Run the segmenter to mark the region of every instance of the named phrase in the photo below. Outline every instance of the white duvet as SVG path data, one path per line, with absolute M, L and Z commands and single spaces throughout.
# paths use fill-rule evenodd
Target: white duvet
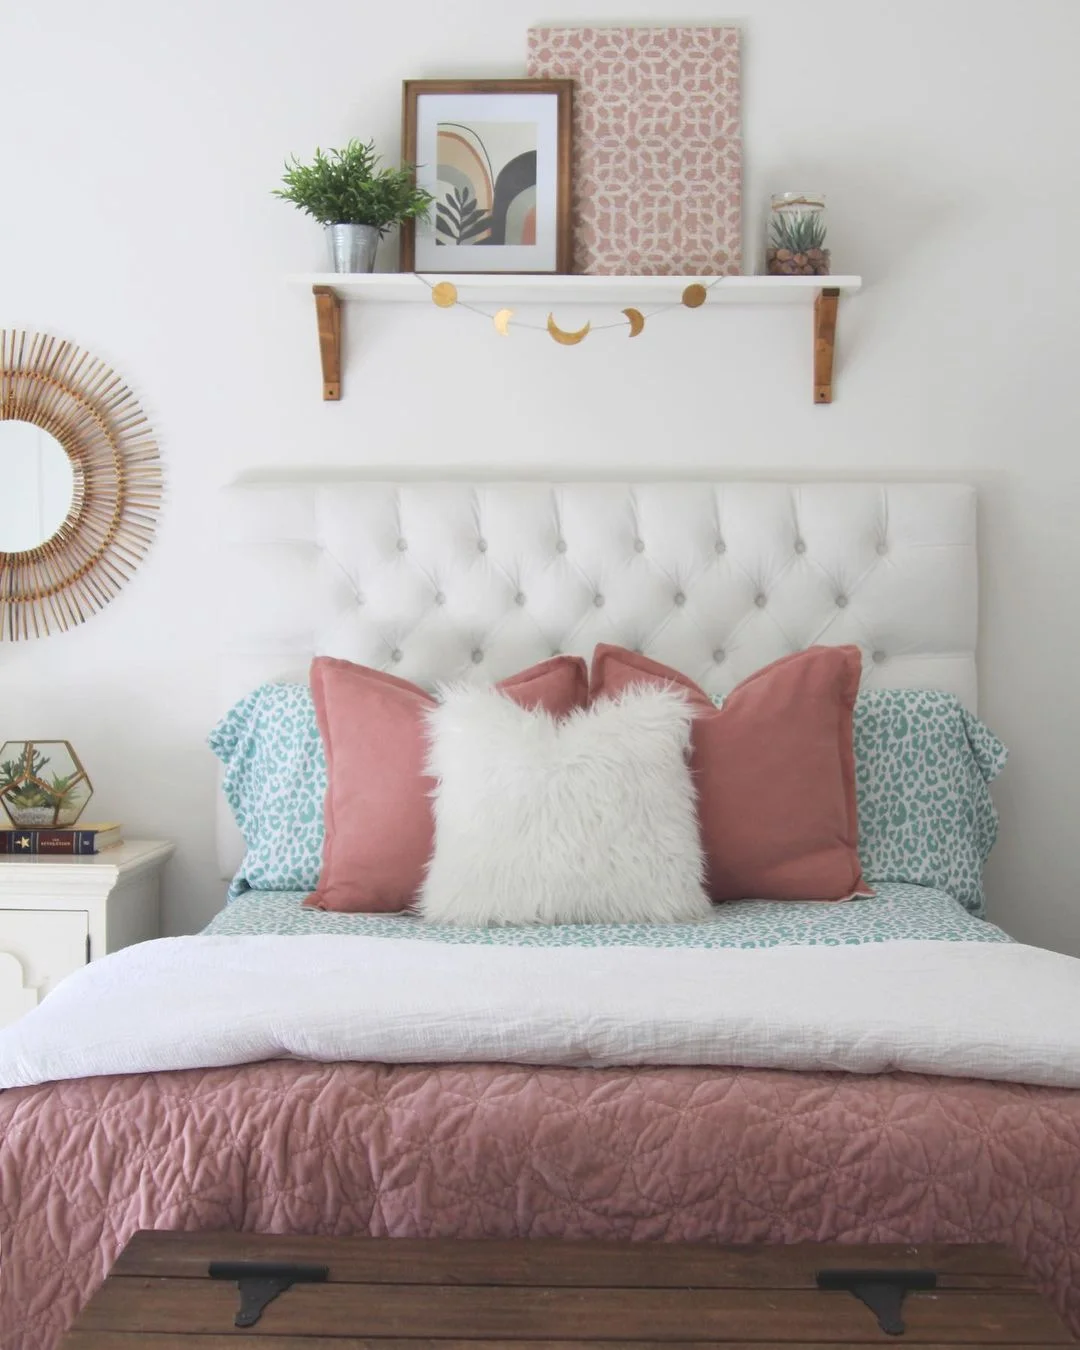
M 838 947 L 774 947 L 761 949 L 535 948 L 442 944 L 383 938 L 197 936 L 145 942 L 93 963 L 65 980 L 39 1007 L 0 1033 L 0 1088 L 76 1077 L 230 1065 L 280 1057 L 394 1062 L 501 1061 L 557 1065 L 724 1065 L 877 1073 L 893 1069 L 1071 1087 L 1080 1085 L 1080 960 L 1013 943 L 897 941 Z

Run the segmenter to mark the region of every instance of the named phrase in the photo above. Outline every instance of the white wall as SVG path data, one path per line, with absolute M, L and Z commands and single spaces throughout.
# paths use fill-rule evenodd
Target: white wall
M 168 877 L 167 922 L 177 932 L 202 923 L 221 901 L 212 858 L 213 766 L 202 739 L 215 717 L 214 618 L 222 577 L 212 538 L 216 489 L 246 467 L 299 465 L 655 468 L 667 464 L 711 471 L 964 477 L 983 486 L 983 712 L 1014 750 L 999 792 L 1004 834 L 992 867 L 993 913 L 1023 938 L 1080 952 L 1080 900 L 1075 889 L 1080 474 L 1080 182 L 1076 170 L 1080 4 L 1068 0 L 749 0 L 728 16 L 702 0 L 570 0 L 552 11 L 515 0 L 414 0 L 400 6 L 351 0 L 50 0 L 0 0 L 4 88 L 0 198 L 0 326 L 30 325 L 69 336 L 112 361 L 138 392 L 160 436 L 170 482 L 159 541 L 132 586 L 100 616 L 70 634 L 0 651 L 0 736 L 70 736 L 93 773 L 100 811 L 124 818 L 130 834 L 175 836 L 181 845 Z M 317 229 L 270 195 L 284 155 L 371 134 L 394 156 L 402 77 L 520 75 L 530 22 L 656 20 L 743 22 L 746 196 L 754 244 L 760 204 L 771 191 L 804 186 L 830 194 L 834 267 L 868 277 L 866 293 L 842 309 L 836 404 L 812 407 L 806 317 L 793 312 L 681 311 L 655 321 L 633 345 L 614 332 L 567 350 L 535 334 L 500 341 L 472 314 L 393 306 L 357 317 L 342 403 L 322 404 L 311 300 L 284 287 L 283 275 L 319 264 Z

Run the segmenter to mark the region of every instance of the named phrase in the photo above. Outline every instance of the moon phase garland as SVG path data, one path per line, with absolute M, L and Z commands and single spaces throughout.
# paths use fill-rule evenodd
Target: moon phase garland
M 433 281 L 418 273 L 414 273 L 417 279 L 429 288 L 433 303 L 440 308 L 448 309 L 456 306 L 476 314 L 492 323 L 497 333 L 504 337 L 510 336 L 511 327 L 548 333 L 553 340 L 563 346 L 576 346 L 593 332 L 627 328 L 629 338 L 641 335 L 648 319 L 680 307 L 695 309 L 704 305 L 709 291 L 724 278 L 715 278 L 707 284 L 695 282 L 685 285 L 679 301 L 666 303 L 644 314 L 639 308 L 629 307 L 622 310 L 622 319 L 598 324 L 589 321 L 577 330 L 563 329 L 556 321 L 553 313 L 549 313 L 545 324 L 533 323 L 516 319 L 514 308 L 502 306 L 493 313 L 474 304 L 461 300 L 456 286 L 450 281 Z

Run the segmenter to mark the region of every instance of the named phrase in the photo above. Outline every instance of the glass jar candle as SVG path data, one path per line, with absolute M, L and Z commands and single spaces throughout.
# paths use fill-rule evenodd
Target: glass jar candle
M 827 276 L 830 272 L 830 252 L 827 246 L 827 225 L 824 195 L 797 192 L 772 195 L 768 216 L 766 246 L 766 270 L 769 275 L 788 276 Z

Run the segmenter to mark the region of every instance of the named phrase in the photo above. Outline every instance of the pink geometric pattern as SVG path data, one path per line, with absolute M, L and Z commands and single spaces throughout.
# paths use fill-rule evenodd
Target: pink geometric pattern
M 734 28 L 530 28 L 528 36 L 528 76 L 574 79 L 573 271 L 592 274 L 682 275 L 737 274 L 741 268 L 741 164 L 739 30 Z

